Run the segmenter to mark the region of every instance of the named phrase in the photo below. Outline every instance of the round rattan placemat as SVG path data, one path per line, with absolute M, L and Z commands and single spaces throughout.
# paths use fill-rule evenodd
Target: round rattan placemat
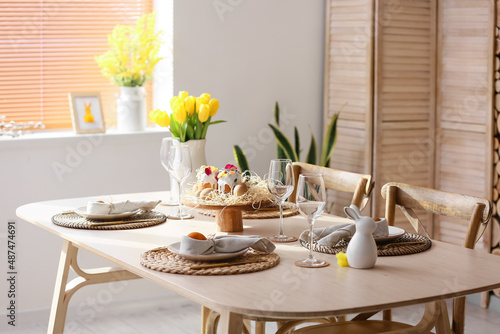
M 382 250 L 383 245 L 379 245 L 378 256 L 390 256 L 407 255 L 422 252 L 430 248 L 432 243 L 430 239 L 424 236 L 413 234 L 407 232 L 402 236 L 387 243 L 386 244 L 414 242 L 420 241 L 424 243 L 420 244 L 407 245 L 403 244 L 399 246 L 389 247 Z M 334 247 L 330 247 L 319 245 L 315 242 L 313 242 L 313 251 L 319 252 L 321 253 L 336 254 L 340 252 L 346 252 L 348 244 L 347 240 L 342 240 Z M 303 239 L 298 239 L 303 247 L 309 248 L 309 242 Z
M 100 225 L 92 225 L 92 223 L 108 223 L 108 221 L 100 221 L 88 219 L 75 213 L 63 213 L 57 214 L 52 217 L 52 222 L 57 225 L 70 228 L 102 230 L 118 230 L 142 228 L 159 224 L 166 221 L 166 217 L 163 213 L 152 211 L 151 212 L 133 215 L 124 219 L 120 219 L 119 221 L 130 221 L 142 219 L 147 219 L 149 221 Z
M 169 273 L 191 275 L 229 275 L 255 272 L 265 270 L 275 266 L 280 262 L 280 257 L 275 253 L 267 254 L 258 252 L 252 249 L 241 256 L 234 259 L 220 261 L 224 262 L 255 261 L 263 261 L 261 262 L 250 263 L 221 267 L 198 269 L 191 269 L 190 266 L 211 263 L 218 263 L 213 261 L 209 262 L 205 262 L 188 260 L 179 255 L 174 254 L 165 247 L 161 247 L 144 252 L 141 256 L 140 263 L 147 268 L 163 272 Z

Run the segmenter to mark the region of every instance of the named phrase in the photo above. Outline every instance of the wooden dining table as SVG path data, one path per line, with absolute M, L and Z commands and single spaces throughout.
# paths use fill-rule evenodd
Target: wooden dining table
M 72 294 L 85 285 L 121 280 L 144 278 L 181 295 L 221 315 L 219 325 L 221 333 L 241 333 L 244 316 L 284 319 L 298 319 L 335 316 L 386 309 L 447 299 L 489 290 L 500 287 L 500 257 L 478 250 L 472 250 L 433 240 L 431 248 L 418 254 L 378 257 L 375 267 L 371 269 L 358 269 L 338 266 L 335 254 L 315 253 L 317 257 L 330 263 L 327 267 L 314 269 L 297 267 L 293 262 L 307 257 L 309 251 L 298 242 L 277 244 L 274 252 L 281 258 L 278 265 L 266 270 L 243 274 L 201 276 L 167 273 L 145 268 L 140 262 L 141 254 L 149 250 L 179 242 L 182 236 L 194 231 L 206 234 L 228 234 L 216 231 L 215 217 L 199 214 L 196 209 L 190 209 L 195 219 L 183 220 L 168 220 L 164 223 L 149 227 L 123 230 L 94 230 L 70 228 L 55 225 L 51 219 L 56 214 L 84 206 L 91 200 L 103 198 L 103 196 L 55 200 L 27 204 L 17 208 L 17 216 L 64 239 L 56 282 L 48 333 L 63 333 L 66 311 Z M 259 235 L 267 238 L 278 233 L 279 218 L 266 219 L 243 219 L 244 231 L 230 234 L 238 235 Z M 77 264 L 77 250 L 93 253 L 109 261 L 118 267 L 83 271 Z M 306 219 L 300 215 L 285 218 L 284 232 L 297 237 L 308 227 Z M 168 197 L 167 192 L 152 192 L 104 196 L 115 201 L 126 200 L 164 199 Z M 317 228 L 350 221 L 346 218 L 323 214 L 316 222 Z M 68 274 L 71 267 L 80 276 L 68 284 Z M 173 207 L 158 205 L 155 210 L 166 213 Z

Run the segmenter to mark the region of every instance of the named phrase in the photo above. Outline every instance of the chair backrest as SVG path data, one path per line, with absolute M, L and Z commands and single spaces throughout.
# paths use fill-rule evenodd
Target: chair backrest
M 389 225 L 394 225 L 395 209 L 397 205 L 400 208 L 418 233 L 422 225 L 412 209 L 422 209 L 430 213 L 467 220 L 469 223 L 463 246 L 467 248 L 473 249 L 477 241 L 486 227 L 492 213 L 492 208 L 490 203 L 487 199 L 432 189 L 414 186 L 401 183 L 387 183 L 381 189 L 382 196 L 386 201 L 386 215 Z M 453 308 L 452 329 L 453 333 L 464 333 L 465 313 L 465 297 L 459 297 L 454 300 Z
M 324 179 L 326 188 L 338 191 L 353 193 L 351 204 L 357 205 L 361 210 L 366 204 L 373 188 L 373 184 L 371 175 L 360 174 L 352 172 L 345 171 L 299 162 L 294 162 L 293 166 L 295 181 L 295 187 L 294 192 L 289 196 L 289 201 L 295 202 L 296 191 L 299 174 L 322 174 Z
M 473 196 L 465 195 L 400 183 L 391 182 L 384 185 L 381 191 L 382 196 L 386 201 L 386 207 L 385 214 L 389 225 L 394 225 L 395 213 L 396 205 L 400 208 L 416 231 L 420 232 L 422 225 L 412 209 L 422 209 L 430 213 L 447 216 L 469 221 L 468 229 L 465 240 L 464 247 L 473 248 L 478 238 L 485 228 L 492 212 L 491 204 L 487 199 Z

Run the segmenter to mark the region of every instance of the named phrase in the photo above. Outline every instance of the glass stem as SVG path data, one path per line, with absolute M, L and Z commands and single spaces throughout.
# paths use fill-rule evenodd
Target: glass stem
M 178 183 L 178 215 L 180 217 L 182 217 L 182 204 L 181 199 L 182 195 L 181 192 L 181 181 L 177 181 Z
M 309 254 L 308 259 L 311 261 L 315 260 L 313 253 L 313 229 L 314 221 L 310 221 L 309 224 L 310 228 L 309 235 L 309 243 L 310 245 L 309 250 Z
M 283 221 L 283 215 L 282 202 L 280 202 L 279 207 L 280 213 L 280 217 L 279 232 L 279 236 L 282 237 L 284 236 L 283 227 L 284 222 Z

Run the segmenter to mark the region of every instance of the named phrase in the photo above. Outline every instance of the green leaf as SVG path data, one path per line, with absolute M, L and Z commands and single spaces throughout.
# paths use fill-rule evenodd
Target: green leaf
M 277 127 L 279 128 L 280 111 L 278 102 L 276 101 L 275 105 L 275 109 L 274 116 Z M 285 159 L 286 157 L 286 155 L 282 148 L 281 148 L 279 144 L 277 144 L 277 158 L 280 159 Z
M 187 122 L 186 123 L 186 140 L 195 139 L 195 135 L 193 126 Z
M 278 145 L 283 149 L 286 156 L 286 158 L 290 159 L 294 162 L 298 161 L 298 158 L 289 140 L 288 139 L 278 128 L 271 124 L 269 124 L 269 125 L 273 131 L 277 141 Z
M 169 127 L 173 137 L 177 137 L 178 138 L 180 137 L 179 126 L 179 125 L 175 120 L 172 113 L 172 115 L 170 115 L 170 125 Z
M 234 156 L 237 163 L 241 172 L 248 171 L 250 170 L 248 164 L 246 157 L 243 151 L 238 145 L 234 145 L 233 148 Z
M 280 115 L 279 105 L 277 101 L 276 100 L 275 107 L 274 117 L 275 119 L 276 124 L 279 128 L 279 113 Z
M 211 125 L 223 123 L 228 122 L 224 120 L 217 120 L 219 121 L 209 122 L 208 125 Z
M 317 146 L 316 141 L 312 132 L 311 133 L 311 140 L 308 152 L 306 159 L 306 163 L 312 164 L 315 165 L 317 164 Z
M 202 123 L 198 120 L 200 119 L 196 119 L 196 126 L 195 135 L 195 139 L 201 139 L 202 129 Z
M 300 141 L 298 129 L 296 126 L 294 128 L 295 150 L 297 157 L 298 161 L 300 161 Z
M 320 161 L 321 166 L 329 167 L 330 163 L 330 158 L 332 154 L 335 147 L 337 136 L 337 123 L 340 111 L 333 115 L 331 119 L 323 139 L 322 147 L 321 162 Z

